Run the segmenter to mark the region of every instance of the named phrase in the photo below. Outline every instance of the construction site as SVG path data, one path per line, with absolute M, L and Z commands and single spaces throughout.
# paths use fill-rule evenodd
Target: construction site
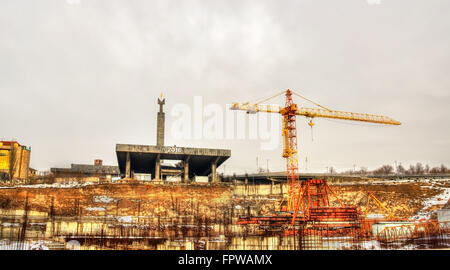
M 283 138 L 279 158 L 285 160 L 286 171 L 268 173 L 218 175 L 217 169 L 232 156 L 231 149 L 217 149 L 170 146 L 164 145 L 165 127 L 164 98 L 158 98 L 159 111 L 157 115 L 156 145 L 116 144 L 117 166 L 105 166 L 100 159 L 92 165 L 72 164 L 71 168 L 52 168 L 53 182 L 33 184 L 4 181 L 0 189 L 0 249 L 88 249 L 211 250 L 321 250 L 450 249 L 450 177 L 447 173 L 414 175 L 384 175 L 372 176 L 305 173 L 299 171 L 297 117 L 306 117 L 310 126 L 314 126 L 316 118 L 323 118 L 400 126 L 401 122 L 385 116 L 331 110 L 291 90 L 286 90 L 276 95 L 253 103 L 235 103 L 228 109 L 244 111 L 248 114 L 265 113 L 279 114 L 282 119 L 281 133 Z M 294 96 L 315 104 L 314 108 L 300 107 L 294 100 Z M 282 96 L 286 103 L 277 107 L 266 105 L 270 100 Z M 28 170 L 30 156 L 28 147 L 26 166 Z M 12 171 L 5 167 L 5 174 Z

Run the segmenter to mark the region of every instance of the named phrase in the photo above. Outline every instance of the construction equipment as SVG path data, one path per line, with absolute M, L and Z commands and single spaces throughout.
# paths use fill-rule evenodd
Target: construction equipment
M 450 233 L 450 221 L 440 222 L 435 220 L 431 220 L 426 222 L 420 223 L 407 224 L 395 226 L 388 226 L 386 227 L 376 235 L 376 240 L 380 242 L 385 244 L 392 243 L 398 243 L 404 241 L 418 240 L 420 239 L 424 240 L 430 244 L 434 242 L 438 242 L 441 238 L 445 239 Z
M 375 203 L 379 209 L 383 211 L 383 213 L 388 220 L 395 220 L 396 218 L 393 214 L 393 213 L 388 210 L 375 196 L 372 192 L 369 191 L 368 194 L 366 208 L 364 218 L 366 221 L 367 219 L 369 208 L 370 199 L 372 198 L 372 199 Z
M 302 208 L 303 218 L 308 217 L 311 207 L 314 207 L 309 200 L 310 196 L 303 196 L 307 192 L 307 188 L 321 184 L 315 179 L 306 181 L 317 181 L 301 185 L 299 181 L 298 151 L 297 146 L 297 139 L 296 116 L 304 116 L 310 119 L 308 125 L 313 126 L 313 118 L 326 118 L 346 120 L 367 122 L 392 125 L 400 125 L 401 123 L 395 120 L 385 116 L 331 110 L 288 89 L 287 90 L 253 104 L 249 102 L 243 103 L 235 103 L 229 108 L 232 110 L 243 110 L 250 114 L 261 112 L 274 113 L 280 113 L 283 117 L 283 127 L 282 131 L 283 139 L 283 150 L 282 155 L 286 160 L 288 189 L 287 210 L 292 212 L 291 224 L 294 225 L 299 209 Z M 306 100 L 321 108 L 313 108 L 299 107 L 292 99 L 293 94 Z M 261 104 L 267 101 L 284 94 L 286 98 L 285 107 Z M 320 201 L 325 202 L 322 206 L 328 206 L 327 195 L 326 193 L 317 194 L 316 202 Z

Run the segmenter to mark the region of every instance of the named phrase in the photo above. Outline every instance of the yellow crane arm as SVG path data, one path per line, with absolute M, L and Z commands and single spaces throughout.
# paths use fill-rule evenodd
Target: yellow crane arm
M 348 112 L 332 110 L 327 110 L 315 108 L 309 108 L 301 107 L 297 110 L 296 114 L 312 118 L 316 117 L 337 119 L 357 121 L 377 123 L 384 124 L 397 125 L 401 125 L 400 122 L 388 117 L 384 116 L 369 114 Z
M 311 118 L 318 117 L 323 118 L 327 118 L 357 121 L 368 122 L 393 125 L 401 125 L 400 122 L 388 117 L 384 116 L 369 114 L 348 112 L 315 108 L 300 107 L 296 112 L 296 116 L 297 115 L 303 116 Z M 248 101 L 247 103 L 235 103 L 229 108 L 232 110 L 242 110 L 248 113 L 253 114 L 259 112 L 277 113 L 281 113 L 282 108 L 278 105 L 251 104 Z
M 396 219 L 394 215 L 377 199 L 373 193 L 369 191 L 368 193 L 367 204 L 365 214 L 365 219 L 367 219 L 367 218 L 369 207 L 370 198 L 372 198 L 375 203 L 378 207 L 379 209 L 383 210 L 384 214 L 387 218 L 392 220 Z

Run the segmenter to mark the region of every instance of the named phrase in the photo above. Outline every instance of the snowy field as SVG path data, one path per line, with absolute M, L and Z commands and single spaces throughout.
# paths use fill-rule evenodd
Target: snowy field
M 0 250 L 49 250 L 49 246 L 54 245 L 55 243 L 51 241 L 45 241 L 41 240 L 37 241 L 28 241 L 21 243 L 17 241 L 12 241 L 5 239 L 1 240 L 0 241 Z
M 370 180 L 346 181 L 347 182 L 334 183 L 331 185 L 340 186 L 365 185 L 390 185 L 401 184 L 416 183 L 437 184 L 441 184 L 450 183 L 450 179 L 446 178 L 437 178 L 435 179 L 423 178 L 421 179 L 398 179 L 394 180 L 390 179 Z
M 95 196 L 93 197 L 93 201 L 97 203 L 104 203 L 108 204 L 109 203 L 117 201 L 115 199 L 105 195 L 100 195 L 102 196 Z
M 448 187 L 444 187 L 446 188 L 442 188 L 442 192 L 430 198 L 426 201 L 423 204 L 423 208 L 414 216 L 410 218 L 418 220 L 425 219 L 429 219 L 430 217 L 436 210 L 431 211 L 427 211 L 431 206 L 446 204 L 450 199 L 450 188 Z
M 43 188 L 78 188 L 93 185 L 96 183 L 89 182 L 83 183 L 72 182 L 70 183 L 64 183 L 42 184 L 28 185 L 8 186 L 4 187 L 0 187 L 0 189 L 4 189 L 23 188 L 34 188 L 38 189 Z

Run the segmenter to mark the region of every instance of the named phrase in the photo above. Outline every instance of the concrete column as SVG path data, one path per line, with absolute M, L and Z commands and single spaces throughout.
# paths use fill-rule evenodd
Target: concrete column
M 245 181 L 245 195 L 248 195 L 249 192 L 248 187 L 248 179 L 246 176 Z
M 164 146 L 164 138 L 165 120 L 165 114 L 163 110 L 163 106 L 165 103 L 165 99 L 162 99 L 158 98 L 158 103 L 160 107 L 160 110 L 157 115 L 157 146 Z
M 157 119 L 157 146 L 164 146 L 164 138 L 165 120 L 165 113 L 163 112 L 158 112 Z
M 211 165 L 211 171 L 212 181 L 213 183 L 217 182 L 216 168 L 217 166 L 215 162 L 212 162 Z
M 156 181 L 160 181 L 161 180 L 160 177 L 160 154 L 158 154 L 155 161 L 155 175 L 154 177 Z
M 126 163 L 125 178 L 131 178 L 131 172 L 130 170 L 131 166 L 130 161 L 131 163 L 130 158 L 130 154 L 128 151 L 126 154 Z
M 270 191 L 270 195 L 274 194 L 273 193 L 273 190 L 274 182 L 272 179 L 271 184 Z
M 211 170 L 212 180 L 213 183 L 218 182 L 217 171 L 216 173 L 217 165 L 218 160 L 219 162 L 219 157 L 218 157 L 212 162 L 211 166 Z
M 189 162 L 190 156 L 186 157 L 186 158 L 184 162 L 184 176 L 183 181 L 184 183 L 188 183 L 189 181 Z

